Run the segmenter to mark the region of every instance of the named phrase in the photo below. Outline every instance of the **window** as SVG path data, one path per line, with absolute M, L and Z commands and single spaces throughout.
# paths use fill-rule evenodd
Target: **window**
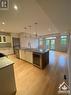
M 67 38 L 67 36 L 61 36 L 61 38 Z
M 49 38 L 45 38 L 48 39 L 56 39 L 56 37 L 47 37 Z
M 50 40 L 46 39 L 46 48 L 48 48 L 49 50 L 50 44 Z
M 39 40 L 39 46 L 40 48 L 44 48 L 44 40 L 45 39 L 41 38 Z
M 43 45 L 43 40 L 40 40 L 40 45 Z
M 54 51 L 55 47 L 55 43 L 56 37 L 54 35 L 53 37 L 49 37 L 45 38 L 46 44 L 45 43 L 46 48 L 51 49 L 53 49 Z
M 61 36 L 61 44 L 62 46 L 66 46 L 67 44 L 67 36 Z
M 53 51 L 55 48 L 55 39 L 52 39 L 50 45 L 50 47 Z

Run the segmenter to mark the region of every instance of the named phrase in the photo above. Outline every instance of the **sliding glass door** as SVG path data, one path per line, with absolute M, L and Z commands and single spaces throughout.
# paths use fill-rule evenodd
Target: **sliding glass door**
M 55 49 L 55 39 L 46 39 L 45 41 L 45 45 L 46 49 L 56 50 Z
M 55 50 L 55 39 L 51 39 L 50 42 L 50 48 L 51 50 Z
M 50 49 L 50 40 L 46 39 L 46 49 Z

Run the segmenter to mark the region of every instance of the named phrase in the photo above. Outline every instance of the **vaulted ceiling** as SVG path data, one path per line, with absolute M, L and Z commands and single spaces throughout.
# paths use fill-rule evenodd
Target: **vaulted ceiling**
M 51 20 L 59 31 L 62 32 L 64 32 L 71 31 L 71 0 L 37 0 L 38 3 L 46 14 Z
M 37 31 L 39 35 L 46 35 L 52 33 L 62 32 L 66 32 L 71 30 L 71 11 L 70 13 L 71 9 L 71 0 L 9 0 L 9 9 L 7 10 L 0 10 L 0 31 L 10 32 L 15 33 L 25 32 L 24 26 L 25 27 L 27 27 L 26 31 L 27 33 L 30 32 L 30 30 L 28 26 L 30 25 L 32 26 L 31 31 L 32 35 L 33 33 L 34 35 L 36 31 Z M 15 3 L 18 7 L 18 10 L 14 10 L 14 7 Z M 34 23 L 36 22 L 38 23 L 37 26 L 37 30 L 35 29 L 36 27 Z M 3 26 L 2 22 L 6 22 L 5 23 Z

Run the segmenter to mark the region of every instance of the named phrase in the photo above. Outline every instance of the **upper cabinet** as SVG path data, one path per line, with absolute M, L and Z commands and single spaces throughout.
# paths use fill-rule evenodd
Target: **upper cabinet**
M 0 43 L 11 43 L 11 36 L 0 35 Z
M 0 43 L 6 43 L 6 36 L 2 35 L 0 35 Z
M 2 37 L 0 35 L 0 42 L 2 42 Z
M 3 42 L 6 42 L 6 36 L 3 36 L 2 38 Z
M 6 41 L 7 43 L 11 43 L 11 36 L 6 36 Z

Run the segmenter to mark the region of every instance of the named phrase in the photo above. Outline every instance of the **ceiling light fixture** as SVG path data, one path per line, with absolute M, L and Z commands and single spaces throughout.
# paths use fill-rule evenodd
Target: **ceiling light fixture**
M 14 9 L 17 10 L 18 10 L 18 6 L 16 5 L 14 5 Z
M 37 22 L 33 23 L 35 24 L 35 29 L 36 35 L 35 33 L 36 39 L 38 35 L 37 34 L 37 27 L 38 23 Z
M 31 49 L 31 30 L 32 26 L 30 25 L 28 26 L 30 31 L 29 33 L 30 33 L 29 37 L 30 35 L 29 39 L 30 37 L 28 45 Z
M 25 39 L 26 37 L 26 32 L 27 28 L 25 27 L 24 26 L 25 32 Z
M 30 25 L 28 26 L 30 30 L 30 39 L 31 37 L 31 30 L 32 26 Z

